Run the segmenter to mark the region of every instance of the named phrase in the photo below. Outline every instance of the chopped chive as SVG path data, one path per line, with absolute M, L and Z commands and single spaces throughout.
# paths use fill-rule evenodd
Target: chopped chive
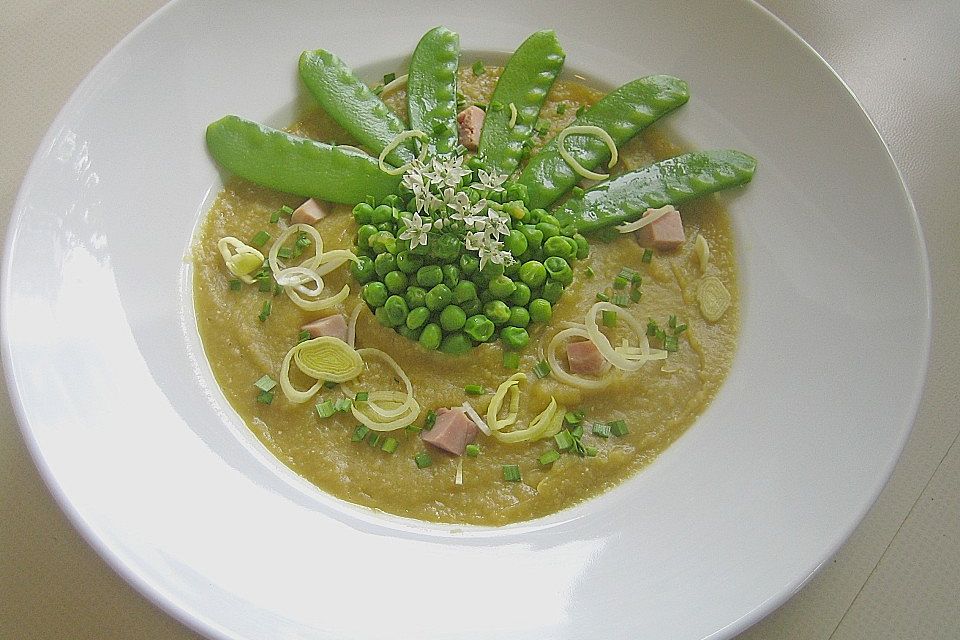
M 519 369 L 520 363 L 520 353 L 513 351 L 505 351 L 503 354 L 503 366 L 508 369 L 515 370 Z
M 604 292 L 599 292 L 596 294 L 596 298 L 598 301 L 605 302 L 609 302 L 610 300 L 610 296 Z
M 369 392 L 364 391 L 357 393 L 354 399 L 357 402 L 364 402 L 368 401 L 369 397 Z
M 538 459 L 538 461 L 541 465 L 546 466 L 556 461 L 560 458 L 560 453 L 555 450 L 550 450 L 542 454 Z
M 435 411 L 431 409 L 427 413 L 425 418 L 424 429 L 429 431 L 435 424 L 437 419 L 437 415 Z
M 266 300 L 263 304 L 262 308 L 258 317 L 261 322 L 264 322 L 271 313 L 272 306 L 270 300 Z
M 629 297 L 632 302 L 636 303 L 640 301 L 642 297 L 642 291 L 638 288 L 635 287 L 630 290 Z
M 414 457 L 414 461 L 416 465 L 419 469 L 423 469 L 428 467 L 432 465 L 432 460 L 430 456 L 425 452 L 418 452 Z
M 616 276 L 613 281 L 613 288 L 618 290 L 626 288 L 629 283 L 628 279 L 621 276 Z
M 277 386 L 277 382 L 272 379 L 269 375 L 264 375 L 254 383 L 254 386 L 264 392 L 268 392 L 272 390 Z
M 563 451 L 569 450 L 574 445 L 574 439 L 570 432 L 562 430 L 553 436 L 558 450 Z
M 384 451 L 391 454 L 395 452 L 399 445 L 399 442 L 394 438 L 388 437 L 384 442 L 381 448 Z
M 610 423 L 609 424 L 612 435 L 619 437 L 621 437 L 629 433 L 629 430 L 624 420 L 617 420 Z
M 479 445 L 475 444 L 468 444 L 465 449 L 465 454 L 470 457 L 476 457 L 480 454 L 480 449 Z
M 541 379 L 545 378 L 550 375 L 552 370 L 549 364 L 544 360 L 540 360 L 534 367 L 533 371 L 537 377 Z
M 664 330 L 659 328 L 658 327 L 655 337 L 656 339 L 661 341 L 661 342 L 666 338 L 666 334 Z
M 478 76 L 482 75 L 485 71 L 485 66 L 482 60 L 477 60 L 472 66 L 473 75 Z
M 473 384 L 469 384 L 464 387 L 464 391 L 469 395 L 479 396 L 484 394 L 487 390 L 481 385 Z
M 276 211 L 272 212 L 269 219 L 270 223 L 275 223 L 279 222 L 281 215 L 279 211 Z
M 580 198 L 584 196 L 585 190 L 578 186 L 576 186 L 571 190 L 573 198 Z
M 274 283 L 273 291 L 273 295 L 276 296 L 283 292 L 283 287 L 278 283 Z
M 567 105 L 565 104 L 567 103 L 558 103 L 556 107 L 556 113 L 559 115 L 563 115 L 566 110 Z
M 251 239 L 249 245 L 256 247 L 263 247 L 266 243 L 271 238 L 270 234 L 262 230 L 254 235 Z
M 665 351 L 670 352 L 674 352 L 678 351 L 678 338 L 674 335 L 670 336 L 665 336 L 663 340 L 663 347 Z
M 339 398 L 333 405 L 336 412 L 346 413 L 350 411 L 352 406 L 352 401 L 347 398 Z
M 381 434 L 372 430 L 367 439 L 367 443 L 372 447 L 376 447 L 379 445 L 381 438 Z
M 301 233 L 297 239 L 295 243 L 298 247 L 304 248 L 308 247 L 312 245 L 312 240 L 305 233 Z
M 415 434 L 419 434 L 422 430 L 422 428 L 414 424 L 410 424 L 412 425 L 408 425 L 404 428 L 408 433 Z
M 491 101 L 489 105 L 489 110 L 493 112 L 501 111 L 504 107 L 503 103 L 496 101 Z
M 675 329 L 677 325 L 677 319 L 676 315 L 670 315 L 668 319 L 668 327 L 672 329 Z
M 385 74 L 383 77 L 383 84 L 386 85 L 392 82 L 396 79 L 396 73 L 392 72 L 391 73 Z
M 674 330 L 674 335 L 679 335 L 688 329 L 688 325 L 685 323 L 677 325 L 677 326 Z
M 382 84 L 379 84 L 372 89 L 372 93 L 377 96 L 380 96 L 384 88 Z
M 521 480 L 521 473 L 518 465 L 512 464 L 510 465 L 503 465 L 502 468 L 503 480 L 510 482 L 516 482 Z
M 357 426 L 351 438 L 352 442 L 359 442 L 365 439 L 367 435 L 370 430 L 367 426 L 361 424 Z
M 595 276 L 595 273 L 591 266 L 587 266 L 585 270 L 585 272 L 586 276 L 591 278 Z
M 630 297 L 626 294 L 617 294 L 612 296 L 610 301 L 616 306 L 625 307 L 629 306 L 630 302 Z
M 657 332 L 658 332 L 659 328 L 656 322 L 652 319 L 648 319 L 646 334 L 648 337 L 652 337 L 656 336 Z
M 274 393 L 270 391 L 261 391 L 258 395 L 256 399 L 258 403 L 267 405 L 271 404 L 274 398 Z
M 260 292 L 268 293 L 272 292 L 274 283 L 273 279 L 269 276 L 267 276 L 258 278 L 258 288 Z
M 611 427 L 609 424 L 601 423 L 595 423 L 592 427 L 592 431 L 593 435 L 603 438 L 608 438 L 611 434 Z
M 641 261 L 644 263 L 649 263 L 652 261 L 653 251 L 650 249 L 645 249 Z
M 320 418 L 328 418 L 332 416 L 336 411 L 334 404 L 331 400 L 326 400 L 322 402 L 315 405 L 315 409 Z
M 618 276 L 623 278 L 634 284 L 639 284 L 638 280 L 639 276 L 638 272 L 628 267 L 623 267 L 618 275 Z
M 281 247 L 277 254 L 279 258 L 285 259 L 289 259 L 293 257 L 294 251 L 292 247 Z
M 597 456 L 598 452 L 598 448 L 591 446 L 585 446 L 584 451 L 585 455 L 589 457 L 593 457 Z
M 574 439 L 578 440 L 583 437 L 584 432 L 583 425 L 578 425 L 574 428 L 570 432 Z
M 243 284 L 241 280 L 237 279 L 231 279 L 228 283 L 230 291 L 237 291 L 241 290 Z
M 602 322 L 605 327 L 616 327 L 618 318 L 617 312 L 615 311 L 604 309 L 602 312 Z
M 297 343 L 303 342 L 310 339 L 311 335 L 309 331 L 303 330 L 298 333 L 297 339 Z
M 281 215 L 286 216 L 291 216 L 294 211 L 294 209 L 286 205 L 282 205 L 284 206 L 281 206 L 279 211 Z
M 564 421 L 568 424 L 573 426 L 578 425 L 582 423 L 585 416 L 584 411 L 567 411 L 564 416 Z
M 586 106 L 584 105 L 580 105 L 577 109 L 574 115 L 578 118 L 583 115 L 583 114 L 586 110 Z

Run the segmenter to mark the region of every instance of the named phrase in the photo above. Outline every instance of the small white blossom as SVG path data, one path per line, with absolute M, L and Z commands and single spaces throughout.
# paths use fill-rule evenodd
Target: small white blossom
M 478 176 L 480 179 L 480 183 L 474 183 L 470 186 L 492 193 L 499 192 L 505 190 L 502 186 L 506 180 L 508 176 L 504 174 L 499 174 L 495 172 L 488 173 L 482 169 L 478 169 Z
M 426 245 L 428 240 L 428 233 L 434 225 L 430 222 L 424 222 L 419 213 L 415 213 L 410 217 L 401 219 L 406 228 L 400 233 L 399 238 L 402 240 L 411 240 L 411 249 L 421 245 Z

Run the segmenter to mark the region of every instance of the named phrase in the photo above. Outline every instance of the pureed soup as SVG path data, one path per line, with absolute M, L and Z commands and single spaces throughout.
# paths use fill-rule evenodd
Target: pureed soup
M 412 57 L 409 76 L 367 91 L 327 52 L 305 52 L 300 75 L 323 107 L 307 109 L 284 135 L 262 127 L 223 132 L 224 120 L 213 124 L 207 138 L 216 159 L 242 177 L 229 180 L 200 228 L 194 251 L 194 288 L 199 330 L 212 370 L 230 403 L 265 446 L 293 470 L 333 496 L 402 516 L 438 522 L 500 525 L 556 513 L 626 480 L 684 432 L 713 398 L 731 366 L 739 322 L 734 250 L 729 215 L 714 199 L 700 195 L 749 180 L 753 167 L 749 156 L 685 154 L 651 122 L 686 101 L 686 85 L 665 75 L 641 79 L 605 96 L 577 82 L 542 80 L 560 51 L 552 32 L 533 34 L 502 70 L 477 63 L 459 68 L 452 33 L 440 27 L 426 34 Z M 332 175 L 346 163 L 337 153 L 349 154 L 377 184 L 398 176 L 394 193 L 357 197 L 349 175 L 338 184 Z M 364 124 L 357 114 L 380 113 L 380 105 L 391 114 L 383 126 Z M 295 174 L 313 163 L 321 173 L 303 181 Z M 602 173 L 619 145 L 610 178 Z M 359 99 L 330 104 L 349 92 Z

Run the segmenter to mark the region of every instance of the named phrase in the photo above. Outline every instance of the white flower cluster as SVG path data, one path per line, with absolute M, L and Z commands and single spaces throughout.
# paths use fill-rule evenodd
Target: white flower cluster
M 427 244 L 430 234 L 446 229 L 461 236 L 465 249 L 477 253 L 482 268 L 489 262 L 506 266 L 514 262 L 513 256 L 505 250 L 502 238 L 510 233 L 510 216 L 501 211 L 499 203 L 486 199 L 491 194 L 504 191 L 505 175 L 478 170 L 479 182 L 474 182 L 467 186 L 482 195 L 475 204 L 460 186 L 465 176 L 471 175 L 471 170 L 463 167 L 463 155 L 435 156 L 428 161 L 414 160 L 400 182 L 414 194 L 416 209 L 412 216 L 401 218 L 405 228 L 398 237 L 403 240 L 410 240 L 411 248 Z

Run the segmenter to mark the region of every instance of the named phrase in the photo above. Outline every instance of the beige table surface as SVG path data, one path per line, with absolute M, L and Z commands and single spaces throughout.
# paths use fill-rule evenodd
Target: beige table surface
M 960 638 L 960 348 L 960 83 L 960 0 L 768 0 L 764 4 L 809 42 L 852 88 L 888 143 L 914 198 L 930 254 L 934 297 L 934 326 L 928 382 L 913 432 L 891 479 L 877 502 L 842 550 L 790 601 L 746 633 L 741 639 L 850 640 Z M 199 637 L 153 606 L 117 576 L 74 531 L 47 492 L 24 447 L 4 387 L 0 401 L 0 639 L 96 639 L 181 640 Z M 18 187 L 41 137 L 78 82 L 122 37 L 164 3 L 160 0 L 86 0 L 69 4 L 60 0 L 4 0 L 0 5 L 0 224 L 5 230 Z

